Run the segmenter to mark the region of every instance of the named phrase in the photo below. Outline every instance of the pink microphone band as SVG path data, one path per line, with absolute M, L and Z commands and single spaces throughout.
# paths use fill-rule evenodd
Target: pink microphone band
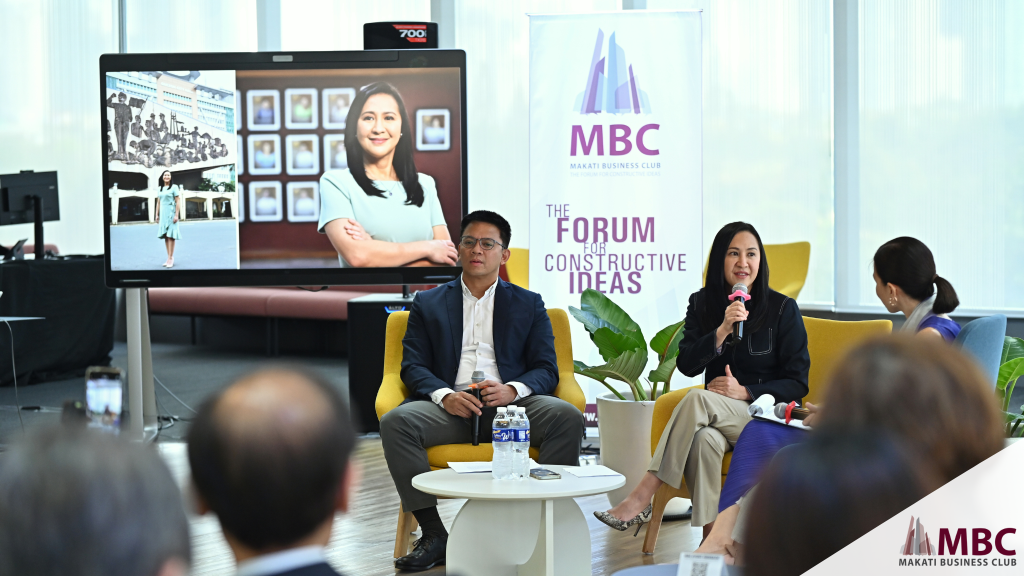
M 734 301 L 738 298 L 742 298 L 744 301 L 748 301 L 752 298 L 750 295 L 744 292 L 738 290 L 728 296 L 728 300 Z

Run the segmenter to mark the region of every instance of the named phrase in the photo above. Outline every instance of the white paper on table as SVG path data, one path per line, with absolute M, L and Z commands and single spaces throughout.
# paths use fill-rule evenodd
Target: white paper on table
M 488 461 L 482 462 L 448 462 L 448 466 L 458 474 L 473 473 L 488 473 L 492 471 L 492 463 Z M 530 469 L 541 467 L 538 463 L 531 458 L 530 461 Z
M 679 568 L 678 566 L 677 576 L 723 576 L 725 568 L 724 556 L 712 554 L 700 554 L 683 552 L 680 557 Z
M 592 465 L 590 466 L 567 466 L 563 467 L 563 470 L 579 478 L 590 477 L 613 476 L 619 476 L 621 474 L 603 465 Z

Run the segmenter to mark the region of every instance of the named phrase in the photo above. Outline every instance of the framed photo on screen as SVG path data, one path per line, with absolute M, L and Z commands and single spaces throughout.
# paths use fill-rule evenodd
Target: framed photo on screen
M 238 183 L 237 188 L 237 206 L 233 207 L 236 212 L 238 220 L 240 223 L 245 221 L 246 212 L 245 211 L 245 185 L 241 183 Z
M 345 146 L 345 136 L 343 132 L 339 134 L 329 134 L 324 136 L 324 171 L 331 170 L 347 169 L 347 152 Z
M 346 127 L 346 121 L 350 106 L 354 99 L 356 92 L 354 88 L 332 88 L 323 90 L 322 102 L 324 123 L 323 124 L 325 129 L 344 130 Z
M 315 175 L 320 172 L 319 151 L 319 137 L 315 134 L 307 135 L 288 135 L 285 139 L 285 146 L 287 155 L 286 172 L 290 175 Z
M 318 125 L 317 89 L 313 88 L 290 88 L 285 90 L 285 126 L 289 129 L 316 129 Z
M 320 202 L 318 190 L 318 182 L 314 181 L 306 182 L 288 182 L 287 187 L 288 207 L 287 218 L 289 222 L 315 222 L 319 221 Z
M 277 175 L 281 173 L 282 158 L 280 136 L 276 134 L 249 134 L 248 139 L 248 174 L 253 175 Z
M 279 90 L 261 89 L 254 89 L 246 92 L 247 126 L 250 131 L 278 131 L 281 126 L 281 113 L 280 94 Z
M 280 181 L 254 181 L 249 183 L 250 222 L 274 222 L 283 220 L 283 208 L 282 187 Z
M 416 111 L 416 149 L 422 151 L 449 150 L 451 146 L 450 125 L 450 111 L 446 109 L 421 109 Z

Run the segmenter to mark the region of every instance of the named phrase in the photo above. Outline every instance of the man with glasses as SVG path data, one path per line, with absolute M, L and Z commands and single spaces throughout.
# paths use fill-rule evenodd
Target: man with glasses
M 551 323 L 540 295 L 498 279 L 499 267 L 509 259 L 510 226 L 504 218 L 491 211 L 476 211 L 463 218 L 458 249 L 463 272 L 459 279 L 418 294 L 413 303 L 403 344 L 402 380 L 411 393 L 407 401 L 381 418 L 381 437 L 386 459 L 405 511 L 413 512 L 424 533 L 410 554 L 395 560 L 399 570 L 420 571 L 444 563 L 448 535 L 439 517 L 435 497 L 412 488 L 412 477 L 430 470 L 425 448 L 437 445 L 471 442 L 470 416 L 480 415 L 483 429 L 494 417 L 498 407 L 513 404 L 525 407 L 531 426 L 531 445 L 539 448 L 539 464 L 577 465 L 584 428 L 584 417 L 574 406 L 552 395 L 559 380 Z M 474 370 L 485 372 L 480 401 L 467 391 Z

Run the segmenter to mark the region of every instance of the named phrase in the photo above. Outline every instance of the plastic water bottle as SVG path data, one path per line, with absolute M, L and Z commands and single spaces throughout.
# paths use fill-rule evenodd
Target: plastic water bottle
M 492 445 L 493 449 L 492 468 L 492 477 L 499 480 L 510 479 L 512 471 L 512 431 L 510 427 L 511 422 L 507 413 L 506 407 L 499 407 L 492 426 Z
M 518 407 L 513 421 L 514 435 L 512 449 L 512 474 L 515 479 L 528 479 L 530 472 L 530 458 L 529 454 L 530 442 L 530 425 L 524 407 Z

